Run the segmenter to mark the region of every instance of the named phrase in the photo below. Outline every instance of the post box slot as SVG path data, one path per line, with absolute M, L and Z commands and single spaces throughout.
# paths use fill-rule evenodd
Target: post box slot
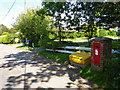
M 97 48 L 99 48 L 99 46 L 94 46 Z
M 100 43 L 98 43 L 94 42 L 93 45 L 93 64 L 100 66 Z

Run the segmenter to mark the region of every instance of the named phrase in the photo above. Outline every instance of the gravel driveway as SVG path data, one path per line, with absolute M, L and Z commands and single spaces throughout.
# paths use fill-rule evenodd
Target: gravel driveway
M 67 68 L 67 66 L 63 65 L 62 65 L 59 63 L 54 62 L 42 56 L 38 56 L 33 53 L 37 50 L 29 51 L 31 50 L 23 50 L 16 48 L 18 46 L 14 45 L 11 46 L 0 44 L 0 89 L 5 88 L 42 88 L 79 88 L 92 88 L 92 84 L 87 80 L 76 74 L 77 69 L 71 68 Z

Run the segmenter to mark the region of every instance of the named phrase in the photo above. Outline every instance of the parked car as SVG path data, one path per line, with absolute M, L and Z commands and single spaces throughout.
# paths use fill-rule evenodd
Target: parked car
M 116 32 L 116 35 L 119 36 L 120 36 L 120 30 L 119 28 Z

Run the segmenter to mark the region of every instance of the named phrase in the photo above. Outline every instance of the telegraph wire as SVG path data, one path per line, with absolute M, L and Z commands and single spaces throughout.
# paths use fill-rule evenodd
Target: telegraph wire
M 4 19 L 5 21 L 5 19 L 13 7 L 16 1 L 17 0 L 15 0 L 10 8 L 2 20 L 2 23 Z

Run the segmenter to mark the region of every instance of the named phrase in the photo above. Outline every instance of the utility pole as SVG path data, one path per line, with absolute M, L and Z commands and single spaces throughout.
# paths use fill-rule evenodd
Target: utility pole
M 25 14 L 27 10 L 27 5 L 26 1 L 28 0 L 25 0 L 24 3 L 24 10 Z
M 24 79 L 24 90 L 27 90 L 27 87 L 26 84 L 27 86 L 26 79 L 27 81 L 26 77 L 27 79 L 26 74 L 26 64 L 27 64 L 25 59 L 24 66 L 24 76 L 25 74 Z M 24 7 L 25 19 L 25 25 L 26 23 L 26 15 L 27 9 L 26 0 L 24 2 Z M 26 42 L 25 41 L 25 43 L 26 43 Z

